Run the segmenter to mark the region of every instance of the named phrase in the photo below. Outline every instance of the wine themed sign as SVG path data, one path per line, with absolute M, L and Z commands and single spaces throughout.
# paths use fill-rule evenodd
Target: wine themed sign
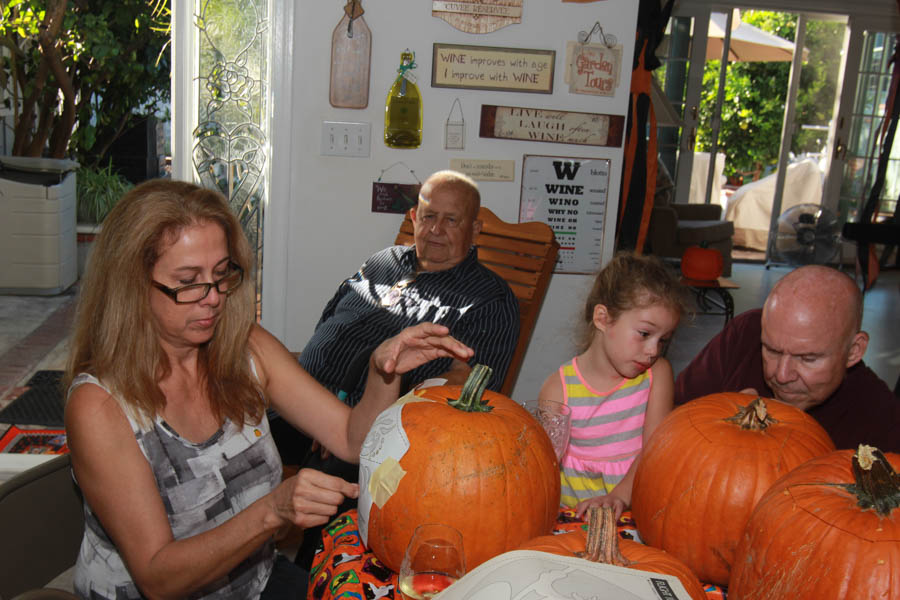
M 432 75 L 431 87 L 455 88 L 540 93 L 552 94 L 553 89 L 555 58 L 555 51 L 434 43 L 433 48 Z
M 392 213 L 403 214 L 416 205 L 421 184 L 406 184 L 375 181 L 372 187 L 372 196 L 371 211 L 379 213 Z
M 619 147 L 622 143 L 625 120 L 623 115 L 613 115 L 503 106 L 482 105 L 479 132 L 480 137 L 599 146 Z
M 610 159 L 604 159 L 525 155 L 523 159 L 523 169 L 519 222 L 541 221 L 550 225 L 560 245 L 555 273 L 595 273 L 601 266 L 610 172 Z
M 469 33 L 478 34 L 489 33 L 508 25 L 521 23 L 523 0 L 464 0 L 460 1 L 432 0 L 432 16 L 440 18 L 459 30 Z

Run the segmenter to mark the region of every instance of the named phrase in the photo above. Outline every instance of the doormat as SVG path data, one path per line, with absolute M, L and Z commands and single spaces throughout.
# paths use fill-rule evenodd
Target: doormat
M 40 425 L 48 427 L 64 427 L 64 408 L 63 395 L 60 385 L 63 371 L 37 371 L 26 384 L 27 390 L 0 412 L 0 423 L 24 425 Z
M 24 430 L 12 425 L 0 439 L 0 453 L 54 454 L 63 454 L 68 452 L 66 432 L 62 429 L 48 429 Z

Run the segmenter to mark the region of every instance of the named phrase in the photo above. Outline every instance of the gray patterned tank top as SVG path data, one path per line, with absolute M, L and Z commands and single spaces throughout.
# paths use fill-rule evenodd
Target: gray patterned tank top
M 180 539 L 201 533 L 220 525 L 275 488 L 281 480 L 282 466 L 265 414 L 259 424 L 246 424 L 241 430 L 228 419 L 210 439 L 198 444 L 182 438 L 159 416 L 149 429 L 145 429 L 125 410 L 141 450 L 152 468 L 175 539 Z M 76 565 L 74 580 L 75 590 L 80 598 L 119 600 L 142 598 L 117 550 L 89 506 L 84 502 L 85 532 Z M 273 566 L 275 550 L 271 539 L 224 577 L 189 598 L 257 599 L 265 587 Z M 110 391 L 90 374 L 80 374 L 73 381 L 69 394 L 79 385 L 91 383 Z

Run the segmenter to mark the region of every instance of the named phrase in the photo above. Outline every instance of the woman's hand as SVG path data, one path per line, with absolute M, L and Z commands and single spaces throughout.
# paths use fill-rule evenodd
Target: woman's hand
M 345 498 L 357 498 L 359 494 L 359 484 L 352 484 L 338 477 L 332 476 L 313 469 L 302 469 L 295 475 L 285 480 L 273 491 L 274 507 L 277 514 L 283 520 L 304 528 L 325 524 L 334 516 Z
M 615 490 L 605 495 L 593 497 L 579 502 L 576 506 L 576 517 L 583 518 L 588 509 L 593 506 L 599 507 L 608 506 L 614 510 L 615 520 L 619 518 L 628 505 L 625 501 L 616 494 Z
M 379 345 L 372 354 L 371 365 L 383 375 L 403 374 L 421 365 L 437 358 L 450 357 L 466 362 L 474 355 L 474 351 L 449 335 L 449 328 L 431 323 L 423 323 L 406 329 Z

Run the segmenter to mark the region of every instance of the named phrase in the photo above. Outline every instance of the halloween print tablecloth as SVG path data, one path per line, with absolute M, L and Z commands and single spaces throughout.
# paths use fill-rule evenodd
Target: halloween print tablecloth
M 356 508 L 338 516 L 322 530 L 322 541 L 313 561 L 307 600 L 354 600 L 401 599 L 397 588 L 397 574 L 390 570 L 363 546 L 358 527 Z M 584 522 L 576 517 L 574 509 L 561 507 L 553 533 L 572 531 L 584 526 Z M 619 535 L 625 539 L 638 539 L 636 528 L 630 512 L 625 512 L 617 523 Z M 725 594 L 721 587 L 704 584 L 708 600 L 725 600 Z

